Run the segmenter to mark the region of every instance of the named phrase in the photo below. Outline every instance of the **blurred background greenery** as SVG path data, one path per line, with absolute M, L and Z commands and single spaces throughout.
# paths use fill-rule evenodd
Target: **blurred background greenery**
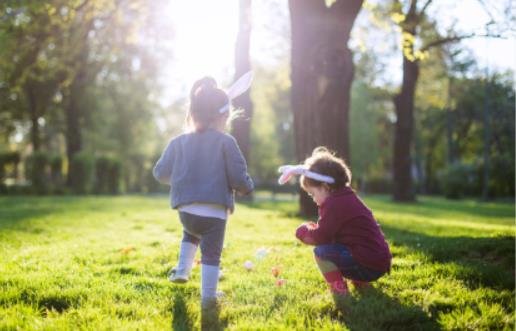
M 249 147 L 245 149 L 251 173 L 259 189 L 296 191 L 295 185 L 280 189 L 276 184 L 278 165 L 302 161 L 301 153 L 296 152 L 294 112 L 291 106 L 291 12 L 287 1 L 276 0 L 252 1 L 90 0 L 8 1 L 0 2 L 0 191 L 4 194 L 107 194 L 167 191 L 152 178 L 151 169 L 169 140 L 182 132 L 189 88 L 194 80 L 204 75 L 213 75 L 226 88 L 243 69 L 238 63 L 238 48 L 247 47 L 248 67 L 256 73 L 250 97 L 253 110 L 249 115 Z M 414 124 L 410 147 L 411 157 L 410 173 L 416 194 L 443 194 L 450 198 L 473 197 L 514 197 L 515 106 L 514 87 L 514 18 L 510 1 L 442 1 L 433 3 L 418 26 L 418 37 L 411 45 L 422 44 L 436 36 L 450 40 L 419 54 L 419 75 L 414 100 Z M 354 23 L 349 45 L 353 55 L 354 72 L 349 113 L 349 152 L 346 156 L 354 175 L 354 186 L 362 192 L 391 193 L 393 189 L 394 144 L 397 116 L 393 98 L 400 90 L 403 76 L 402 55 L 408 38 L 402 33 L 413 1 L 364 2 Z M 251 45 L 237 42 L 247 30 Z M 341 1 L 325 1 L 328 8 Z M 481 38 L 488 33 L 494 38 Z

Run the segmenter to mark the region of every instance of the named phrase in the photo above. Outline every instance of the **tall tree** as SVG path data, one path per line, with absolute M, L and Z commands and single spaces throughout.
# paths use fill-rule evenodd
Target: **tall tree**
M 46 112 L 59 86 L 66 78 L 65 71 L 59 62 L 54 60 L 58 33 L 63 22 L 60 16 L 55 11 L 49 10 L 48 5 L 40 2 L 33 1 L 25 3 L 9 3 L 1 5 L 0 10 L 7 13 L 0 22 L 0 27 L 4 32 L 2 59 L 0 59 L 0 69 L 2 73 L 3 87 L 11 97 L 22 100 L 23 106 L 18 112 L 25 110 L 24 115 L 18 115 L 19 118 L 28 118 L 31 124 L 30 128 L 30 139 L 34 150 L 39 150 L 41 146 L 41 126 Z
M 66 127 L 65 131 L 66 143 L 66 153 L 68 160 L 72 160 L 75 154 L 81 151 L 82 147 L 82 133 L 81 122 L 82 120 L 81 103 L 88 81 L 88 73 L 92 72 L 90 60 L 90 47 L 88 37 L 93 28 L 93 22 L 95 18 L 87 3 L 83 3 L 79 8 L 73 8 L 74 14 L 72 21 L 72 25 L 67 33 L 67 37 L 62 48 L 67 51 L 66 62 L 70 68 L 68 84 L 63 88 L 64 102 L 64 109 Z M 71 167 L 68 174 L 68 184 L 75 175 Z
M 356 18 L 362 6 L 363 0 L 338 0 L 330 2 L 322 0 L 290 0 L 289 5 L 291 20 L 291 34 L 292 38 L 291 59 L 291 78 L 292 82 L 291 95 L 296 145 L 296 153 L 299 160 L 306 158 L 316 146 L 323 145 L 333 150 L 341 157 L 349 160 L 349 133 L 348 122 L 350 103 L 350 92 L 354 71 L 352 54 L 348 46 L 351 31 Z M 316 206 L 308 196 L 302 192 L 300 196 L 301 213 L 305 215 L 315 215 L 317 211 Z
M 106 39 L 115 25 L 121 24 L 116 20 L 113 24 L 113 16 L 119 9 L 119 1 L 113 1 L 97 0 L 96 2 L 82 1 L 77 6 L 69 8 L 69 25 L 65 31 L 62 46 L 62 58 L 68 69 L 68 80 L 61 90 L 64 97 L 63 108 L 65 119 L 66 157 L 70 160 L 83 149 L 83 121 L 86 110 L 84 106 L 84 99 L 89 86 L 91 85 L 98 74 L 106 65 L 106 58 L 112 51 L 113 45 L 109 45 Z M 77 176 L 74 168 L 69 168 L 67 181 L 70 186 L 73 177 Z M 93 35 L 101 35 L 102 37 L 92 38 Z M 103 52 L 98 50 L 104 48 Z
M 235 51 L 235 81 L 251 69 L 250 56 L 250 40 L 252 24 L 251 20 L 252 4 L 252 0 L 240 0 L 239 5 L 239 29 L 236 42 Z M 250 95 L 250 89 L 233 101 L 234 105 L 243 110 L 243 114 L 233 122 L 232 134 L 234 135 L 245 158 L 249 161 L 250 151 L 250 122 L 253 112 L 253 104 Z
M 454 30 L 445 35 L 437 33 L 437 22 L 431 19 L 426 13 L 433 0 L 426 0 L 422 5 L 416 0 L 405 1 L 393 0 L 392 15 L 393 19 L 401 29 L 402 43 L 402 82 L 400 91 L 394 97 L 394 102 L 397 118 L 395 133 L 393 169 L 394 190 L 393 197 L 395 201 L 414 201 L 416 197 L 412 175 L 412 163 L 411 150 L 413 139 L 414 117 L 414 97 L 419 77 L 421 59 L 425 58 L 431 49 L 468 38 L 479 36 L 479 34 L 473 33 L 458 34 Z M 482 35 L 486 37 L 498 37 L 498 33 Z M 420 40 L 422 44 L 421 48 L 416 47 L 416 40 Z

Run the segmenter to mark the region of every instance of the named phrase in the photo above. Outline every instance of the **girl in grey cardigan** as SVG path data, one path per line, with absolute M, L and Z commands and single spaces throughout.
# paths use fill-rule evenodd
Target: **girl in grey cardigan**
M 224 91 L 218 88 L 214 78 L 206 77 L 194 83 L 190 95 L 190 108 L 186 119 L 188 131 L 172 139 L 155 165 L 153 172 L 154 177 L 162 183 L 170 185 L 171 208 L 178 210 L 183 227 L 183 236 L 177 266 L 169 272 L 169 281 L 176 283 L 183 283 L 188 281 L 197 247 L 201 247 L 202 278 L 202 307 L 215 303 L 216 299 L 220 259 L 228 214 L 234 211 L 234 191 L 247 195 L 254 189 L 253 182 L 247 172 L 246 162 L 234 138 L 230 135 L 224 132 L 230 113 L 230 99 Z

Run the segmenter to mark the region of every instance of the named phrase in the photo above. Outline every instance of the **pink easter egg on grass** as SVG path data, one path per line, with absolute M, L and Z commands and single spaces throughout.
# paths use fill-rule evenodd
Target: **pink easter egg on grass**
M 286 279 L 277 279 L 275 283 L 276 286 L 280 287 L 284 285 L 285 283 L 286 285 Z

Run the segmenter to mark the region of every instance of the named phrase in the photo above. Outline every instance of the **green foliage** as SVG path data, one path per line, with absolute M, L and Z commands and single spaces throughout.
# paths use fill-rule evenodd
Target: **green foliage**
M 467 164 L 456 162 L 444 169 L 441 175 L 441 183 L 443 192 L 446 197 L 454 199 L 463 198 L 461 197 L 479 195 L 481 188 L 480 184 L 481 182 L 481 174 L 479 166 L 476 164 Z
M 353 174 L 354 187 L 373 193 L 387 193 L 391 189 L 390 176 L 390 166 L 392 158 L 392 148 L 393 124 L 389 114 L 393 111 L 390 105 L 390 94 L 384 90 L 372 87 L 365 82 L 366 76 L 355 81 L 351 90 L 352 96 L 351 100 L 350 127 L 351 170 Z
M 312 248 L 301 244 L 294 238 L 294 229 L 305 220 L 292 216 L 297 207 L 294 200 L 276 203 L 262 197 L 259 202 L 240 205 L 228 224 L 221 266 L 224 273 L 218 288 L 224 292 L 218 323 L 229 330 L 514 330 L 514 205 L 510 203 L 482 203 L 474 201 L 449 201 L 438 198 L 420 197 L 419 203 L 400 205 L 391 202 L 388 196 L 365 197 L 366 202 L 379 220 L 394 255 L 392 271 L 373 284 L 374 288 L 363 292 L 352 289 L 352 295 L 340 311 L 336 307 L 313 260 Z M 1 222 L 0 231 L 0 329 L 95 330 L 133 330 L 200 329 L 200 267 L 195 265 L 189 284 L 177 285 L 167 282 L 166 273 L 177 261 L 182 229 L 176 213 L 171 211 L 167 197 L 118 196 L 114 197 L 0 197 Z M 278 287 L 270 270 L 277 266 L 286 284 Z M 242 266 L 247 259 L 253 261 L 254 269 L 248 272 Z M 255 252 L 263 247 L 269 253 L 259 260 Z
M 281 67 L 272 73 L 258 68 L 252 94 L 255 110 L 251 125 L 251 154 L 249 162 L 250 172 L 258 185 L 269 185 L 276 182 L 278 173 L 277 172 L 278 167 L 283 164 L 296 162 L 292 117 L 290 113 L 289 96 L 289 87 L 288 73 L 285 67 Z
M 423 66 L 417 93 L 416 131 L 415 162 L 419 164 L 424 175 L 419 184 L 426 193 L 443 193 L 442 188 L 450 188 L 446 194 L 450 196 L 475 195 L 480 196 L 483 182 L 482 169 L 478 169 L 479 174 L 476 178 L 476 184 L 467 186 L 473 191 L 464 192 L 468 189 L 460 184 L 451 184 L 465 179 L 451 179 L 447 174 L 456 170 L 463 174 L 468 171 L 454 166 L 448 167 L 448 163 L 471 164 L 479 164 L 481 160 L 484 151 L 486 127 L 484 123 L 484 110 L 486 106 L 489 118 L 488 134 L 489 170 L 489 193 L 490 197 L 507 196 L 514 196 L 514 165 L 514 131 L 514 95 L 512 73 L 496 73 L 486 79 L 473 70 L 471 58 L 467 57 L 460 61 L 456 59 L 445 65 L 457 70 L 447 69 L 444 64 L 432 59 Z M 447 183 L 441 183 L 442 179 Z
M 355 82 L 351 91 L 352 95 L 350 122 L 351 141 L 351 167 L 354 178 L 363 178 L 368 172 L 370 164 L 378 160 L 379 154 L 379 148 L 378 133 L 376 129 L 377 115 L 373 112 L 371 100 L 372 98 L 371 92 L 367 85 L 360 82 Z
M 96 176 L 95 177 L 95 193 L 106 194 L 116 194 L 120 192 L 122 164 L 118 158 L 105 156 L 101 156 L 96 158 L 95 163 Z
M 494 155 L 491 157 L 489 165 L 490 179 L 488 187 L 490 195 L 497 197 L 497 196 L 502 197 L 515 196 L 515 157 L 509 153 L 498 155 Z
M 81 152 L 74 155 L 74 157 L 70 160 L 68 172 L 68 179 L 70 186 L 71 191 L 76 194 L 88 194 L 92 192 L 94 183 L 95 169 L 95 159 L 93 155 L 86 152 Z
M 64 193 L 64 179 L 63 166 L 64 160 L 61 155 L 54 155 L 49 158 L 50 171 L 50 175 L 51 181 L 53 188 L 53 193 Z
M 161 138 L 155 124 L 154 115 L 161 107 L 158 103 L 158 58 L 163 56 L 169 60 L 171 53 L 167 42 L 172 33 L 162 34 L 161 29 L 169 31 L 171 22 L 165 21 L 160 11 L 164 1 L 158 0 L 151 3 L 141 0 L 117 3 L 107 0 L 77 1 L 66 2 L 54 0 L 42 2 L 30 0 L 21 2 L 1 2 L 0 40 L 0 134 L 7 137 L 17 130 L 22 132 L 33 123 L 36 134 L 30 136 L 32 144 L 37 149 L 36 141 L 45 142 L 41 148 L 49 147 L 53 151 L 63 151 L 67 143 L 79 141 L 79 145 L 85 152 L 115 155 L 125 162 L 133 154 L 141 154 L 147 157 L 152 154 Z M 22 150 L 29 139 L 29 135 L 19 146 Z M 76 126 L 71 126 L 71 119 L 76 120 Z
M 455 124 L 457 153 L 465 160 L 476 159 L 483 151 L 485 142 L 484 107 L 488 108 L 489 123 L 488 133 L 489 137 L 489 159 L 488 163 L 490 177 L 488 186 L 489 196 L 501 196 L 514 195 L 514 175 L 515 141 L 514 137 L 515 127 L 515 113 L 514 108 L 515 100 L 512 77 L 508 73 L 503 74 L 496 74 L 486 80 L 481 78 L 471 79 L 464 79 L 457 82 L 457 89 L 461 92 L 457 97 Z
M 148 173 L 152 174 L 151 161 L 144 155 L 135 154 L 130 156 L 128 160 L 122 165 L 124 165 L 123 170 L 126 175 L 127 179 L 127 192 L 146 192 L 146 182 L 145 177 Z
M 514 156 L 514 101 L 513 81 L 509 73 L 494 75 L 488 79 L 482 77 L 464 78 L 455 82 L 456 96 L 454 123 L 454 128 L 458 154 L 467 160 L 475 159 L 483 148 L 485 128 L 483 123 L 484 107 L 487 107 L 489 115 L 490 155 L 507 154 Z
M 154 157 L 150 159 L 151 163 L 152 166 L 148 168 L 148 170 L 144 173 L 143 177 L 144 183 L 144 187 L 145 187 L 144 191 L 150 193 L 168 193 L 169 189 L 169 186 L 159 183 L 154 177 L 152 172 L 152 168 L 159 158 L 160 158 L 161 154 L 159 154 L 154 156 Z
M 376 193 L 376 194 L 380 193 L 387 194 L 392 192 L 393 186 L 392 179 L 387 176 L 378 177 L 376 176 L 372 176 L 367 179 L 360 187 L 361 191 L 364 191 L 368 193 Z

